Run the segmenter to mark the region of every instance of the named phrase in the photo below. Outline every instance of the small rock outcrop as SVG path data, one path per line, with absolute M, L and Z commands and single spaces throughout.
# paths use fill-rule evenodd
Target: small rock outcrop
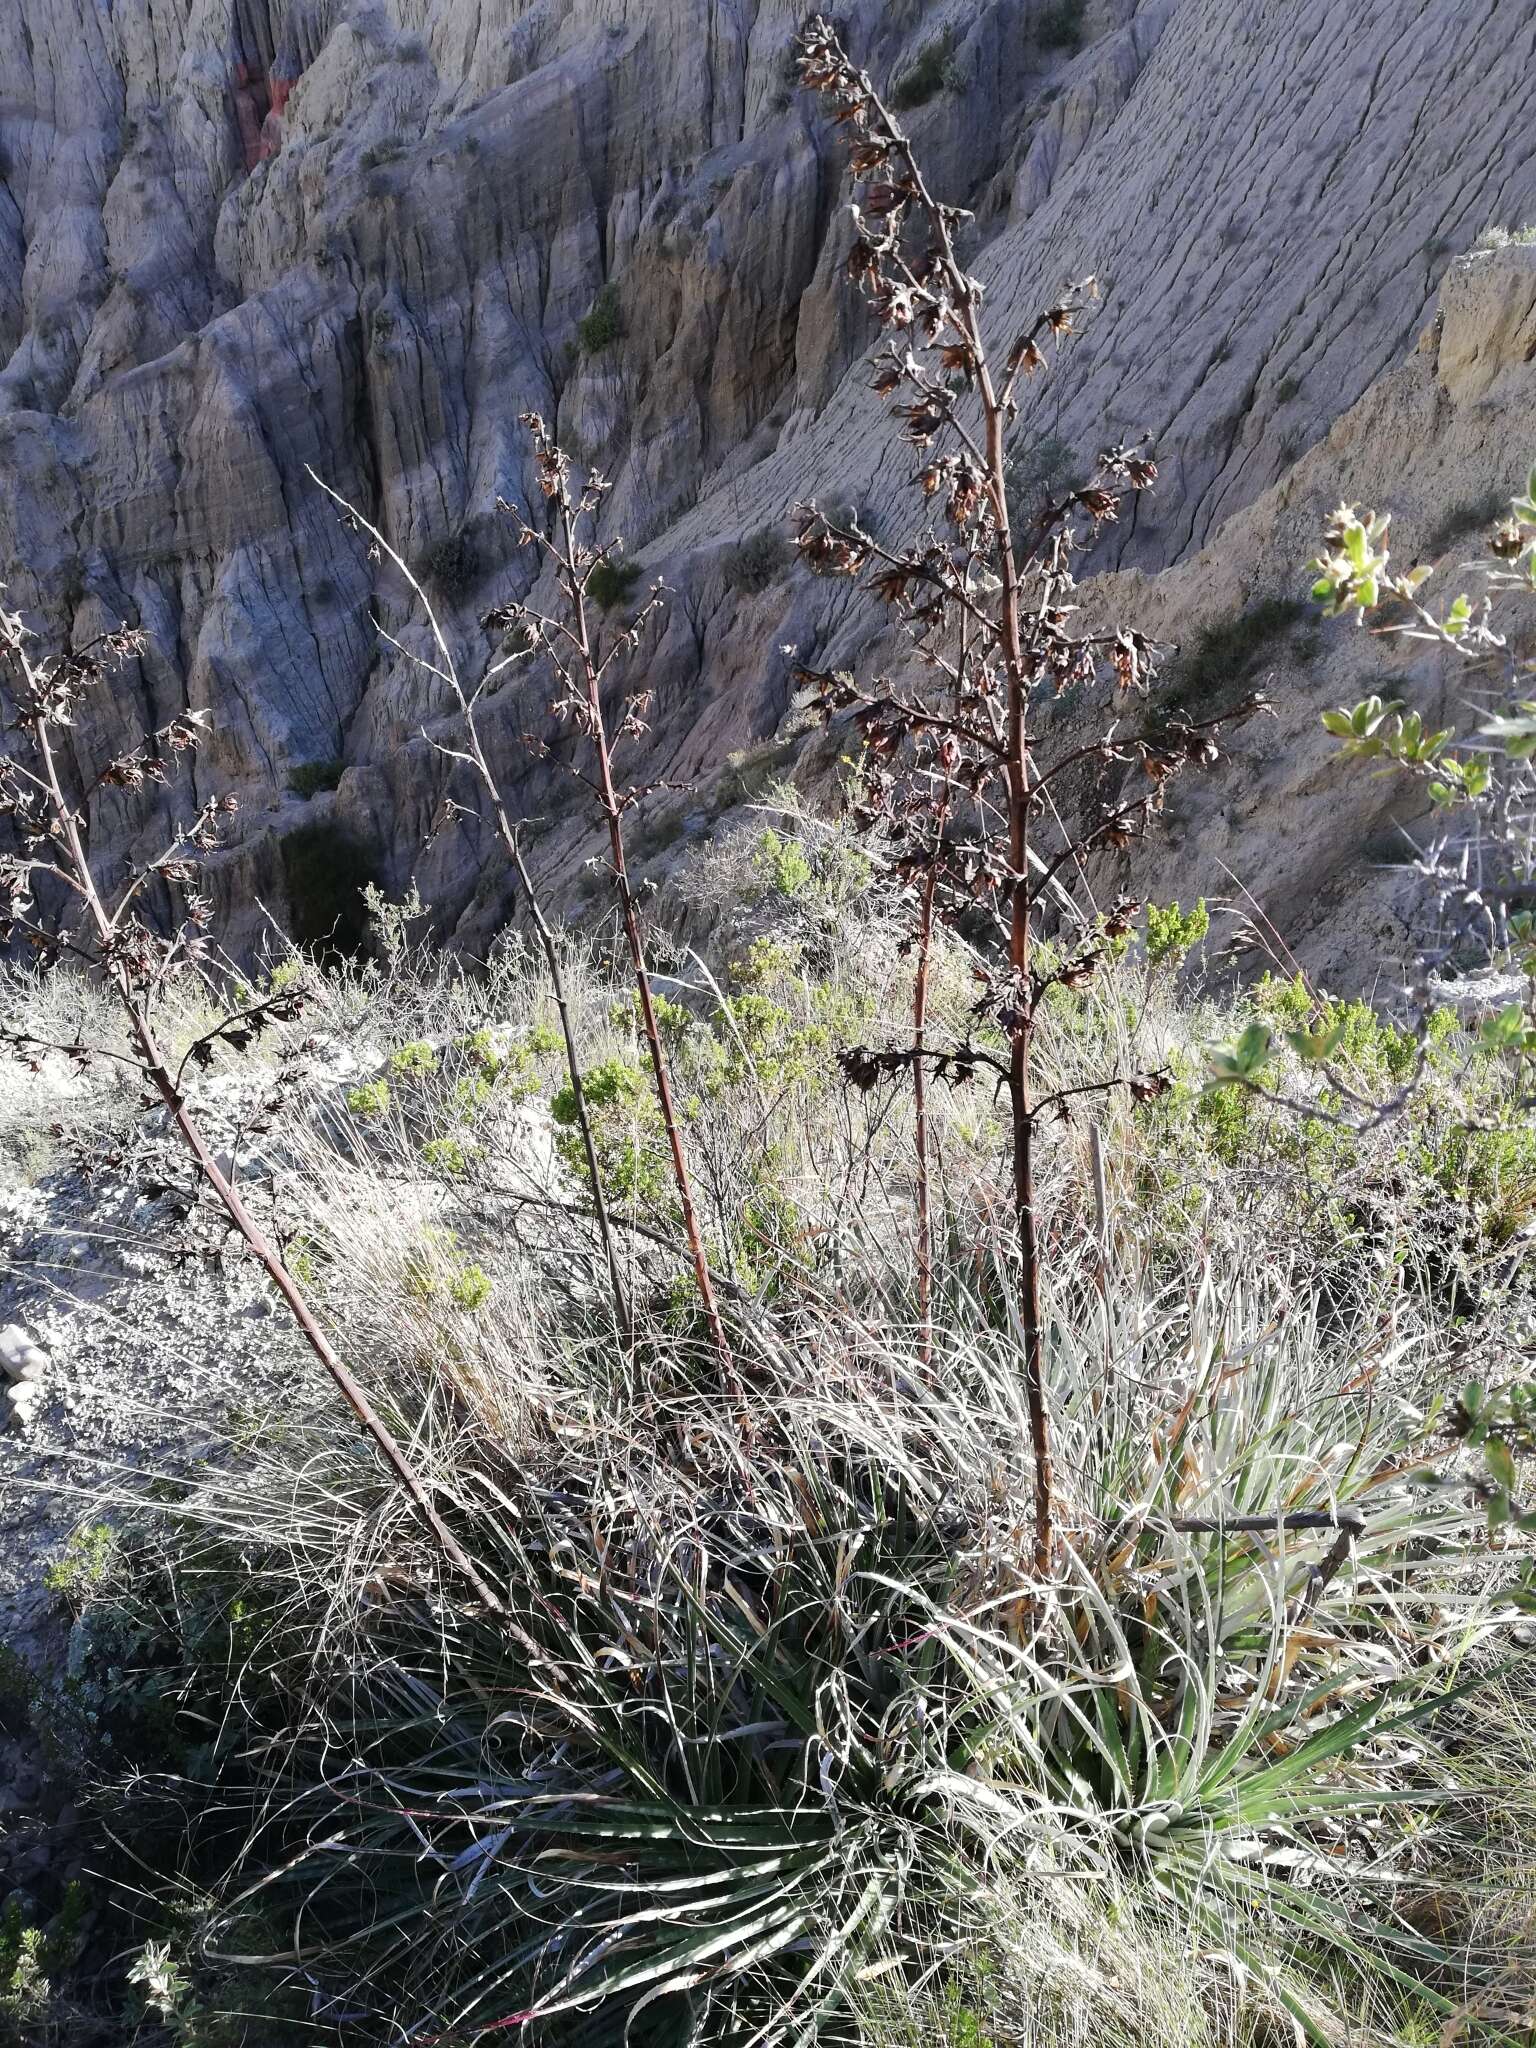
M 7 1383 L 5 1388 L 6 1418 L 12 1427 L 25 1430 L 31 1423 L 43 1391 L 44 1376 L 51 1362 L 49 1356 L 20 1325 L 10 1324 L 0 1329 L 0 1365 Z

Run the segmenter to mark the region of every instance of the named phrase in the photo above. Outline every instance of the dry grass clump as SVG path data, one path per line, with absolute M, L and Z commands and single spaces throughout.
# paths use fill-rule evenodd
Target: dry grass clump
M 1501 1997 L 1531 1878 L 1511 1816 L 1530 1811 L 1530 1777 L 1512 1773 L 1495 1816 L 1485 1766 L 1469 1767 L 1458 1690 L 1491 1683 L 1511 1569 L 1476 1544 L 1463 1500 L 1411 1477 L 1444 1459 L 1436 1419 L 1411 1402 L 1430 1341 L 1390 1327 L 1388 1290 L 1346 1318 L 1295 1308 L 1292 1282 L 1210 1262 L 1159 1296 L 1135 1270 L 1100 1276 L 1086 1255 L 1060 1271 L 1052 1296 L 1052 1374 L 1071 1484 L 1072 1563 L 1046 1622 L 1030 1566 L 1030 1442 L 1019 1402 L 1017 1336 L 952 1272 L 944 1295 L 959 1311 L 929 1372 L 891 1335 L 813 1295 L 739 1344 L 755 1403 L 745 1437 L 710 1390 L 708 1336 L 652 1344 L 621 1386 L 591 1346 L 566 1345 L 517 1442 L 501 1445 L 443 1408 L 414 1446 L 482 1572 L 510 1599 L 508 1626 L 441 1598 L 421 1528 L 333 1436 L 260 1449 L 244 1476 L 207 1482 L 150 1544 L 166 1591 L 158 1628 L 185 1656 L 183 1711 L 196 1724 L 211 1659 L 178 1642 L 174 1589 L 212 1583 L 238 1601 L 249 1699 L 201 1766 L 245 1834 L 229 1893 L 297 1943 L 297 1967 L 370 2041 L 403 2024 L 469 2040 L 533 2020 L 548 2041 L 793 2039 L 818 2030 L 901 2039 L 880 2016 L 897 1982 L 1003 2040 L 1044 1993 L 1066 2038 L 1097 2041 L 1115 2000 L 1144 2038 L 1263 2039 L 1288 2014 L 1315 2039 L 1400 2040 L 1464 2004 Z M 217 1907 L 202 1935 L 208 1963 L 235 1944 Z M 191 1786 L 141 1782 L 145 1814 Z M 1245 1530 L 1283 1503 L 1296 1528 Z
M 578 1155 L 556 1113 L 564 1073 L 536 958 L 509 944 L 478 980 L 409 956 L 325 978 L 301 1030 L 317 1063 L 269 1138 L 305 1283 L 507 1614 L 486 1615 L 444 1575 L 427 1531 L 337 1418 L 308 1414 L 142 1521 L 97 1626 L 168 1750 L 131 1788 L 137 1821 L 211 1898 L 180 1965 L 213 1998 L 232 1957 L 350 2040 L 488 2040 L 527 2029 L 546 2042 L 1025 2040 L 1238 2042 L 1500 2038 L 1532 1939 L 1531 1758 L 1504 1724 L 1522 1552 L 1491 1547 L 1441 1399 L 1449 1309 L 1412 1204 L 1365 1209 L 1421 1142 L 1385 1128 L 1350 1149 L 1246 1099 L 1237 1124 L 1198 1087 L 1199 1043 L 1233 1027 L 1138 950 L 1078 1001 L 1056 1000 L 1040 1029 L 1050 1086 L 1121 1055 L 1188 1063 L 1190 1078 L 1151 1106 L 1107 1105 L 1105 1211 L 1097 1206 L 1088 1128 L 1060 1127 L 1044 1175 L 1049 1381 L 1060 1428 L 1065 1570 L 1049 1590 L 1032 1570 L 1031 1473 L 995 1105 L 981 1086 L 935 1091 L 941 1213 L 931 1356 L 919 1356 L 910 1264 L 911 1114 L 899 1090 L 845 1091 L 835 1052 L 902 1009 L 909 965 L 890 953 L 884 896 L 833 831 L 802 835 L 755 827 L 733 856 L 747 901 L 720 904 L 714 958 L 668 957 L 661 1011 L 747 1407 L 723 1405 L 644 1091 L 605 1086 L 642 1059 L 624 983 L 595 952 L 568 962 L 636 1322 L 618 1331 Z M 1490 1297 L 1458 1337 L 1491 1363 L 1519 1320 Z M 965 949 L 944 942 L 934 982 L 940 1015 L 968 1001 Z M 1449 1036 L 1441 1091 L 1475 1086 Z M 297 1026 L 259 1055 L 280 1069 L 300 1041 Z

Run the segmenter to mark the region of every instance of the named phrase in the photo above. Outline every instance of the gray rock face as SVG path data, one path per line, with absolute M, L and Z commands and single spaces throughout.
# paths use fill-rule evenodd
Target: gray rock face
M 1401 871 L 1428 810 L 1416 784 L 1344 764 L 1320 724 L 1319 711 L 1375 693 L 1419 706 L 1434 723 L 1474 731 L 1485 699 L 1459 660 L 1432 645 L 1320 620 L 1297 603 L 1294 618 L 1256 650 L 1246 675 L 1211 685 L 1205 716 L 1260 684 L 1272 698 L 1273 714 L 1234 733 L 1229 756 L 1210 776 L 1178 784 L 1165 825 L 1140 847 L 1117 879 L 1136 892 L 1164 898 L 1218 892 L 1270 933 L 1282 965 L 1287 945 L 1337 989 L 1390 991 L 1423 935 L 1426 904 L 1421 885 Z M 1305 598 L 1305 563 L 1315 551 L 1329 512 L 1342 499 L 1393 512 L 1389 540 L 1398 561 L 1436 564 L 1426 596 L 1442 607 L 1462 588 L 1480 597 L 1481 580 L 1460 566 L 1478 553 L 1498 504 L 1523 490 L 1536 448 L 1536 244 L 1472 254 L 1452 263 L 1435 314 L 1404 363 L 1380 378 L 1276 484 L 1227 523 L 1207 549 L 1155 577 L 1126 571 L 1086 587 L 1086 603 L 1134 618 L 1153 634 L 1197 644 L 1202 630 L 1272 600 Z M 1536 608 L 1515 596 L 1502 614 L 1520 652 L 1536 651 Z
M 81 638 L 125 618 L 145 627 L 150 645 L 77 736 L 83 768 L 181 708 L 211 706 L 219 729 L 195 780 L 241 794 L 240 836 L 215 875 L 236 946 L 255 938 L 262 912 L 313 925 L 343 858 L 398 890 L 414 874 L 444 929 L 478 943 L 508 908 L 499 869 L 480 877 L 484 835 L 444 799 L 469 799 L 423 733 L 446 734 L 440 695 L 375 629 L 421 644 L 399 587 L 336 522 L 307 465 L 358 503 L 424 577 L 471 675 L 486 654 L 476 617 L 529 580 L 495 501 L 527 502 L 530 478 L 517 412 L 542 410 L 575 455 L 615 478 L 607 520 L 676 591 L 645 672 L 656 703 L 633 777 L 712 787 L 728 753 L 771 736 L 788 706 L 787 643 L 846 660 L 876 624 L 849 592 L 790 571 L 759 591 L 731 579 L 727 547 L 814 490 L 890 514 L 905 473 L 859 367 L 873 337 L 837 272 L 846 237 L 837 143 L 790 79 L 794 0 L 116 0 L 7 0 L 15 31 L 0 38 L 0 575 L 37 626 Z M 975 207 L 975 256 L 1001 333 L 1069 276 L 1096 270 L 1111 288 L 1091 336 L 1028 397 L 1020 454 L 1149 430 L 1165 455 L 1164 489 L 1115 546 L 1120 564 L 1152 572 L 1182 561 L 1279 483 L 1413 342 L 1451 259 L 1490 221 L 1536 217 L 1536 15 L 1525 0 L 1085 0 L 1076 50 L 1043 32 L 1041 0 L 851 0 L 839 15 L 876 78 L 927 77 L 935 90 L 908 114 L 942 190 Z M 537 683 L 509 685 L 488 705 L 487 726 L 516 805 L 542 819 L 534 861 L 569 907 L 590 845 L 568 788 L 521 746 L 525 726 L 550 735 Z M 1442 357 L 1446 405 L 1480 408 L 1526 330 L 1467 326 L 1466 356 Z M 152 831 L 138 797 L 103 813 L 94 852 L 111 865 Z M 609 286 L 622 334 L 594 349 L 580 329 Z M 288 785 L 306 765 L 337 788 L 302 800 Z

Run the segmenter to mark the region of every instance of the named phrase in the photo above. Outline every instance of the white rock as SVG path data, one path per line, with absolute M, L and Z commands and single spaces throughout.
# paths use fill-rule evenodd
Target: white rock
M 34 1418 L 40 1389 L 36 1382 L 24 1381 L 7 1388 L 5 1398 L 7 1419 L 13 1428 L 26 1429 Z
M 11 1324 L 0 1330 L 0 1363 L 9 1379 L 22 1383 L 34 1382 L 40 1378 L 50 1363 L 49 1355 L 19 1325 Z

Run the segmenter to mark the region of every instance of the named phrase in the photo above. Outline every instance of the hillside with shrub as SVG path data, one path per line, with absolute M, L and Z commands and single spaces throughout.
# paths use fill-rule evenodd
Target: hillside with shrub
M 755 94 L 759 37 L 714 5 L 705 103 L 745 91 L 691 162 L 784 172 L 736 241 L 690 198 L 625 210 L 658 135 L 624 126 L 671 60 L 670 122 L 699 111 L 686 22 L 428 7 L 425 30 L 327 1 L 242 14 L 222 145 L 181 14 L 78 24 L 95 98 L 29 204 L 15 444 L 98 462 L 123 405 L 144 407 L 142 455 L 225 488 L 217 402 L 181 434 L 163 382 L 212 375 L 264 446 L 285 573 L 199 543 L 223 642 L 189 571 L 174 620 L 127 536 L 152 525 L 166 474 L 93 504 L 123 544 L 61 612 L 23 490 L 0 646 L 0 2048 L 492 2048 L 928 2048 L 1527 2048 L 1536 2038 L 1536 1293 L 1536 468 L 1511 427 L 1529 415 L 1536 266 L 1526 230 L 1495 230 L 1450 263 L 1416 351 L 1393 362 L 1426 290 L 1387 232 L 1438 162 L 1412 115 L 1415 34 L 1455 30 L 1474 54 L 1521 23 L 1411 8 L 1371 69 L 1279 69 L 1303 6 L 1254 36 L 1220 0 L 876 10 L 778 24 L 768 97 Z M 1404 172 L 1315 292 L 1281 410 L 1329 363 L 1326 439 L 1238 464 L 1168 449 L 1080 369 L 1154 270 L 1055 272 L 1055 229 L 1118 220 L 1163 163 L 1187 220 L 1205 174 L 1180 143 L 1222 73 L 1288 85 L 1341 166 L 1393 135 Z M 356 460 L 368 385 L 316 303 L 281 343 L 338 438 L 259 426 L 276 386 L 224 351 L 294 287 L 283 208 L 335 225 L 337 136 L 367 183 L 366 243 L 436 195 L 435 239 L 411 247 L 456 319 L 512 331 L 458 267 L 501 206 L 526 212 L 495 265 L 565 299 L 559 372 L 523 324 L 461 434 L 443 326 L 414 361 L 435 519 L 383 479 L 400 417 Z M 111 87 L 147 71 L 174 85 L 130 129 L 184 196 L 176 281 L 198 342 L 128 369 L 83 351 L 87 391 L 47 386 L 34 324 L 36 222 L 53 219 L 63 267 L 89 246 Z M 464 194 L 445 170 L 486 109 L 584 177 L 554 240 L 579 252 L 598 209 L 680 265 L 637 290 L 544 261 L 550 195 Z M 743 267 L 814 199 L 815 231 L 786 304 L 825 376 L 783 445 L 742 441 L 726 342 L 784 272 Z M 288 674 L 337 721 L 302 751 L 256 741 L 277 792 L 253 832 L 250 744 Z M 690 330 L 693 472 L 664 427 L 663 303 L 721 323 Z M 442 454 L 496 443 L 495 499 L 443 528 Z M 1204 372 L 1292 347 L 1297 321 L 1248 311 Z M 1524 175 L 1515 145 L 1460 179 L 1450 217 Z M 1124 117 L 1149 140 L 1114 176 L 1075 151 Z M 771 686 L 775 715 L 716 722 L 698 690 Z M 1312 262 L 1233 211 L 1221 248 Z M 410 295 L 391 286 L 369 345 L 403 349 Z M 118 165 L 100 215 L 119 248 L 134 216 Z M 211 290 L 195 234 L 223 167 Z M 343 717 L 330 664 L 358 659 L 370 681 Z M 258 631 L 262 693 L 224 651 Z M 1326 346 L 1347 311 L 1353 372 Z

